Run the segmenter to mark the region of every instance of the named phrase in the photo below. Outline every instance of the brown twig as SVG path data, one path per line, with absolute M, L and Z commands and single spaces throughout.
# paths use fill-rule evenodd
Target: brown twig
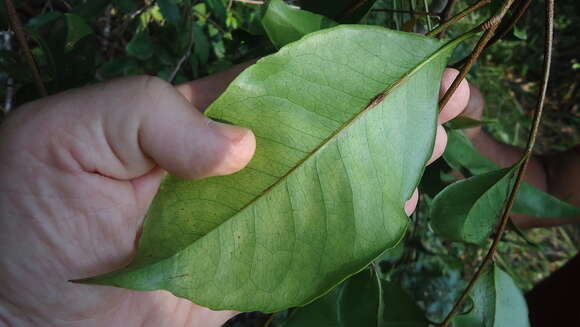
M 474 11 L 486 5 L 493 0 L 480 0 L 471 6 L 467 8 L 451 18 L 441 23 L 438 27 L 426 34 L 426 36 L 433 36 L 439 34 L 443 32 L 451 25 L 459 21 Z
M 371 10 L 374 12 L 378 12 L 397 13 L 405 13 L 413 15 L 419 15 L 428 16 L 438 18 L 440 16 L 435 13 L 431 13 L 423 11 L 402 10 L 392 9 L 382 8 L 378 8 L 380 9 L 375 9 Z
M 450 87 L 440 101 L 439 105 L 441 110 L 443 109 L 459 86 L 461 82 L 469 72 L 476 61 L 481 54 L 492 37 L 499 24 L 515 0 L 506 0 L 498 13 L 481 25 L 481 27 L 485 32 L 478 42 L 459 74 L 455 79 Z
M 509 31 L 511 31 L 527 11 L 532 1 L 533 0 L 521 0 L 520 4 L 517 9 L 517 11 L 507 25 L 508 26 L 499 26 L 498 31 L 490 41 L 486 47 L 487 48 L 495 43 L 499 40 L 506 36 Z
M 41 76 L 31 51 L 26 40 L 26 36 L 21 24 L 14 6 L 11 0 L 5 0 L 5 5 L 10 22 L 17 38 L 25 54 L 26 59 L 31 70 L 39 94 L 43 97 L 47 95 L 47 91 L 42 80 Z
M 552 57 L 553 29 L 554 5 L 554 0 L 546 0 L 546 13 L 543 75 L 541 88 L 539 92 L 537 104 L 533 119 L 532 127 L 524 155 L 520 166 L 517 172 L 515 182 L 508 197 L 507 202 L 494 238 L 492 244 L 483 261 L 456 303 L 451 311 L 440 326 L 447 327 L 453 318 L 458 312 L 461 305 L 481 275 L 492 262 L 502 236 L 506 228 L 512 208 L 516 198 L 517 193 L 523 181 L 523 177 L 532 154 L 533 147 L 536 141 L 541 120 L 550 72 Z

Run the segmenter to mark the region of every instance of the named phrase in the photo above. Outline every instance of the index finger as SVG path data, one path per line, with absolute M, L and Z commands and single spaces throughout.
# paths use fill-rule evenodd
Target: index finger
M 441 111 L 438 120 L 438 124 L 442 124 L 454 118 L 464 111 L 469 101 L 470 93 L 469 85 L 467 81 L 463 79 L 449 101 Z M 451 68 L 449 68 L 444 71 L 441 83 L 439 97 L 442 98 L 449 88 L 455 79 L 459 74 L 458 70 Z

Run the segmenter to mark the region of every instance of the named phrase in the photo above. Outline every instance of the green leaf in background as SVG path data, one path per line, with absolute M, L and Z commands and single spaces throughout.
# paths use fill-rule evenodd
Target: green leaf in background
M 96 20 L 98 16 L 102 14 L 102 13 L 106 8 L 110 1 L 108 0 L 92 0 L 90 1 L 84 1 L 80 2 L 72 8 L 71 13 L 77 14 L 82 17 L 90 21 Z
M 126 48 L 127 55 L 143 60 L 147 60 L 152 56 L 154 52 L 154 48 L 153 43 L 148 34 L 147 31 L 142 31 L 134 34 L 133 38 L 130 41 L 127 45 Z
M 448 140 L 443 157 L 446 162 L 453 168 L 457 170 L 464 168 L 468 169 L 473 175 L 481 174 L 501 168 L 486 158 L 479 152 L 475 148 L 469 139 L 465 135 L 462 131 L 450 129 L 452 130 L 447 130 Z
M 381 327 L 425 327 L 429 326 L 428 322 L 425 318 L 425 314 L 423 311 L 415 302 L 402 288 L 398 283 L 381 280 L 382 296 L 383 298 L 384 308 Z M 355 326 L 363 326 L 361 325 L 352 325 Z
M 45 25 L 50 23 L 57 19 L 61 18 L 63 14 L 59 12 L 51 11 L 48 12 L 37 16 L 36 16 L 32 18 L 26 22 L 26 27 L 31 28 L 41 28 Z
M 580 216 L 580 207 L 576 207 L 532 186 L 527 183 L 522 183 L 513 208 L 513 212 L 541 218 L 560 218 Z M 471 142 L 461 131 L 455 130 L 448 130 L 448 142 L 445 152 L 443 156 L 447 163 L 455 169 L 459 170 L 464 167 L 473 174 L 481 174 L 499 169 L 497 165 L 486 158 L 476 150 Z
M 41 71 L 47 72 L 49 82 L 49 93 L 55 93 L 73 87 L 79 87 L 93 80 L 95 71 L 95 59 L 98 43 L 90 26 L 83 17 L 75 14 L 48 13 L 28 22 L 26 26 L 27 33 L 41 48 L 44 61 L 46 66 L 41 67 Z
M 48 73 L 49 77 L 53 83 L 53 88 L 49 90 L 50 94 L 61 90 L 60 83 L 64 80 L 63 76 L 64 66 L 66 62 L 64 57 L 67 33 L 66 21 L 63 19 L 63 15 L 59 15 L 59 17 L 43 25 L 29 26 L 25 28 L 27 35 L 37 43 L 42 50 L 42 53 L 47 64 L 44 70 Z
M 287 327 L 343 327 L 366 326 L 377 326 L 380 306 L 380 292 L 379 281 L 371 269 L 366 269 L 361 272 L 351 277 L 342 283 L 325 296 L 302 308 L 298 308 L 282 326 Z
M 555 218 L 576 217 L 580 216 L 580 207 L 577 207 L 552 196 L 536 188 L 529 184 L 523 183 L 518 193 L 518 196 L 514 204 L 513 211 L 517 213 L 526 214 L 532 216 L 546 218 Z
M 112 0 L 112 4 L 120 10 L 121 12 L 126 14 L 135 12 L 136 11 L 143 5 L 143 1 L 139 0 Z
M 295 41 L 310 33 L 337 25 L 337 23 L 323 16 L 306 11 L 292 8 L 281 0 L 270 0 L 266 8 L 262 21 L 263 26 L 269 38 L 275 46 L 279 48 L 287 44 Z
M 320 14 L 337 21 L 341 23 L 358 23 L 370 11 L 376 0 L 300 0 L 299 2 L 300 8 L 316 13 Z
M 361 326 L 396 327 L 427 327 L 428 323 L 423 312 L 403 289 L 396 283 L 378 279 L 371 270 L 366 269 L 348 279 L 338 286 L 325 296 L 302 308 L 297 308 L 288 320 L 283 323 L 281 327 L 357 327 Z
M 181 15 L 180 13 L 178 3 L 181 1 L 169 0 L 156 0 L 158 5 L 161 13 L 167 22 L 174 25 L 178 25 L 181 19 Z
M 198 60 L 199 66 L 205 66 L 208 61 L 210 50 L 210 44 L 204 31 L 202 26 L 198 24 L 194 24 L 193 28 L 194 38 L 194 50 L 193 54 Z
M 473 309 L 468 314 L 459 316 L 454 319 L 453 327 L 526 327 L 530 326 L 526 302 L 522 294 L 510 276 L 495 265 L 491 265 L 483 274 L 476 283 L 471 294 L 473 301 Z
M 341 26 L 311 34 L 283 48 L 276 54 L 263 58 L 236 78 L 224 93 L 205 112 L 212 118 L 251 128 L 257 138 L 256 152 L 248 167 L 233 175 L 193 181 L 167 175 L 146 216 L 136 258 L 123 270 L 83 281 L 88 283 L 110 285 L 139 290 L 163 289 L 212 309 L 272 312 L 309 303 L 327 292 L 340 282 L 362 269 L 387 249 L 397 245 L 409 224 L 403 207 L 417 185 L 434 143 L 439 85 L 443 70 L 456 44 L 467 37 L 446 44 L 436 39 L 369 26 Z
M 476 244 L 480 244 L 488 238 L 497 222 L 498 217 L 502 210 L 507 196 L 512 184 L 514 174 L 518 167 L 519 163 L 512 167 L 474 176 L 457 182 L 448 186 L 433 199 L 431 210 L 431 225 L 434 231 L 446 239 Z
M 219 24 L 221 24 L 225 25 L 226 19 L 226 9 L 222 1 L 223 0 L 205 0 L 209 8 L 211 13 L 215 16 Z
M 93 33 L 91 28 L 82 17 L 74 14 L 65 14 L 66 19 L 67 23 L 67 28 L 66 49 L 73 49 L 76 43 L 85 37 Z
M 60 86 L 64 89 L 67 89 L 85 85 L 94 79 L 96 68 L 95 62 L 99 44 L 95 36 L 91 33 L 85 36 L 81 39 L 75 42 L 71 49 L 64 54 L 65 62 L 63 73 L 63 80 Z

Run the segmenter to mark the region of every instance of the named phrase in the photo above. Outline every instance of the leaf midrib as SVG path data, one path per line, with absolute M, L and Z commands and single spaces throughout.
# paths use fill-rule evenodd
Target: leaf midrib
M 318 153 L 318 151 L 338 137 L 342 132 L 346 130 L 355 122 L 363 116 L 363 114 L 382 102 L 386 97 L 400 86 L 412 75 L 418 71 L 424 66 L 439 55 L 450 48 L 474 35 L 477 32 L 471 31 L 443 45 L 416 66 L 404 74 L 395 82 L 388 87 L 382 92 L 378 94 L 366 105 L 338 128 L 315 148 L 307 154 L 304 158 L 299 161 L 275 182 L 266 188 L 265 189 L 237 211 L 236 215 L 243 211 L 275 187 L 284 181 L 296 170 L 303 164 Z

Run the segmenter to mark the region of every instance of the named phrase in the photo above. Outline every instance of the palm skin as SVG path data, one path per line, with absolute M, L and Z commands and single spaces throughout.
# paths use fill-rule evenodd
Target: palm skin
M 200 178 L 232 173 L 244 167 L 252 157 L 255 147 L 254 135 L 245 128 L 223 125 L 209 120 L 200 113 L 244 66 L 240 66 L 228 72 L 174 88 L 156 78 L 140 77 L 124 79 L 67 92 L 28 104 L 19 109 L 0 129 L 0 279 L 0 322 L 13 326 L 219 326 L 236 313 L 229 311 L 215 312 L 174 296 L 165 291 L 139 292 L 109 287 L 75 284 L 68 280 L 90 277 L 118 269 L 126 265 L 134 254 L 142 219 L 166 171 L 187 178 Z M 469 88 L 464 84 L 441 115 L 440 124 L 460 113 L 467 103 Z M 441 155 L 445 144 L 445 135 L 440 127 L 432 160 Z M 448 87 L 456 72 L 446 71 L 442 88 Z M 407 212 L 412 212 L 417 196 L 407 204 Z

